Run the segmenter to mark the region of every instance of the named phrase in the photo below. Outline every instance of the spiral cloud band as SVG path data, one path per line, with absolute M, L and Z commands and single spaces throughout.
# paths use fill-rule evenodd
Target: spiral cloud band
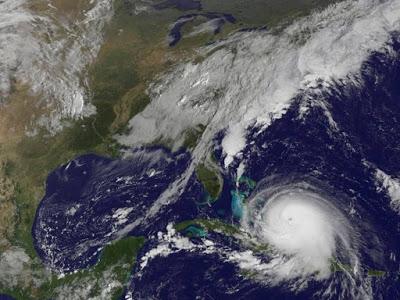
M 273 275 L 274 280 L 278 281 L 309 277 L 319 280 L 327 279 L 331 274 L 332 261 L 341 261 L 354 267 L 358 265 L 357 256 L 356 235 L 345 215 L 332 201 L 309 184 L 303 183 L 294 184 L 264 188 L 248 201 L 242 226 L 260 242 L 270 245 L 276 254 L 268 264 L 266 269 L 268 273 Z

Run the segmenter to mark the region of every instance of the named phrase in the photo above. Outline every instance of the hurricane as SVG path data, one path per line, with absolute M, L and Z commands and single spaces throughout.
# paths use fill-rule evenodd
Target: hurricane
M 316 273 L 319 278 L 326 278 L 330 272 L 329 260 L 342 250 L 350 251 L 350 226 L 344 216 L 330 203 L 319 195 L 297 187 L 285 187 L 285 189 L 272 195 L 257 195 L 256 202 L 267 201 L 260 211 L 250 211 L 249 214 L 253 214 L 255 234 L 261 240 L 271 244 L 278 250 L 289 257 L 277 272 L 279 278 L 286 276 L 298 276 Z
M 400 0 L 281 1 L 205 0 L 133 0 L 48 1 L 4 0 L 0 5 L 0 66 L 0 221 L 0 260 L 0 300 L 3 292 L 17 299 L 172 299 L 385 300 L 400 299 L 400 21 Z
M 292 290 L 298 291 L 306 287 L 310 281 L 324 282 L 326 289 L 323 293 L 330 294 L 330 288 L 329 281 L 334 281 L 338 272 L 346 278 L 346 288 L 348 295 L 357 298 L 368 298 L 368 292 L 362 288 L 358 291 L 362 294 L 353 294 L 352 288 L 360 281 L 362 275 L 358 251 L 362 243 L 357 225 L 352 223 L 347 212 L 342 210 L 344 202 L 339 196 L 333 195 L 317 186 L 316 183 L 310 183 L 306 181 L 275 183 L 271 179 L 264 181 L 248 202 L 242 222 L 243 228 L 258 242 L 269 246 L 272 258 L 266 263 L 259 265 L 258 269 L 271 286 L 285 282 L 289 283 Z

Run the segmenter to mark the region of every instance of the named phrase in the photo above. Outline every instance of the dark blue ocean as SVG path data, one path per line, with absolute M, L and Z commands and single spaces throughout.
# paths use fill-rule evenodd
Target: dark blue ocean
M 193 173 L 173 203 L 162 207 L 157 215 L 146 218 L 148 211 L 157 200 L 187 169 L 191 160 L 190 153 L 183 150 L 173 153 L 166 149 L 155 147 L 132 150 L 132 157 L 124 159 L 111 159 L 90 154 L 79 157 L 49 174 L 46 185 L 46 194 L 39 206 L 32 231 L 37 252 L 46 264 L 59 271 L 71 271 L 95 264 L 102 247 L 117 237 L 118 233 L 125 229 L 127 234 L 149 236 L 164 230 L 167 224 L 195 218 L 218 218 L 231 224 L 238 224 L 240 217 L 233 193 L 237 177 L 236 170 L 242 160 L 246 167 L 243 175 L 257 183 L 270 176 L 295 182 L 300 181 L 316 183 L 328 193 L 341 199 L 336 205 L 344 211 L 351 206 L 358 213 L 347 217 L 361 235 L 360 261 L 365 269 L 384 270 L 385 276 L 369 278 L 373 299 L 400 299 L 399 263 L 395 257 L 400 257 L 400 217 L 390 206 L 391 200 L 385 190 L 377 189 L 375 170 L 379 169 L 394 177 L 400 177 L 400 35 L 394 32 L 385 51 L 372 53 L 363 64 L 360 73 L 335 82 L 328 88 L 324 85 L 299 92 L 282 118 L 274 120 L 267 129 L 249 128 L 246 146 L 240 159 L 236 159 L 223 174 L 224 186 L 220 198 L 211 205 L 202 205 L 205 192 Z M 160 256 L 149 261 L 148 266 L 141 271 L 141 276 L 134 276 L 140 266 L 135 266 L 128 290 L 138 299 L 320 299 L 314 295 L 328 283 L 324 281 L 311 282 L 301 291 L 295 293 L 283 285 L 271 287 L 241 275 L 237 265 L 222 260 L 216 254 L 182 250 L 164 257 Z M 233 239 L 215 232 L 208 237 L 225 247 L 235 249 L 240 247 Z M 224 153 L 220 144 L 225 132 L 221 132 L 214 140 L 214 155 L 223 170 Z M 126 222 L 120 223 L 113 217 L 117 209 L 127 209 Z M 140 252 L 139 258 L 155 245 L 151 239 Z M 248 196 L 253 190 L 244 184 L 238 189 Z M 307 113 L 299 114 L 303 106 L 307 106 Z M 329 299 L 338 299 L 338 292 Z M 138 219 L 137 226 L 128 227 Z M 322 98 L 325 105 L 317 105 Z M 337 290 L 343 288 L 338 283 Z

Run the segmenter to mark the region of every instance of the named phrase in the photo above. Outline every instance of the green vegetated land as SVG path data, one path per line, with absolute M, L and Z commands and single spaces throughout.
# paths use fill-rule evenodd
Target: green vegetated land
M 52 170 L 79 155 L 90 152 L 118 158 L 121 146 L 113 139 L 115 134 L 126 132 L 129 119 L 144 109 L 150 100 L 146 93 L 147 86 L 156 76 L 182 60 L 196 58 L 195 48 L 213 40 L 223 37 L 244 24 L 228 26 L 217 36 L 204 34 L 184 40 L 172 49 L 167 47 L 166 40 L 170 24 L 183 13 L 174 9 L 139 15 L 132 13 L 133 5 L 131 1 L 116 0 L 114 3 L 115 15 L 105 31 L 105 39 L 95 63 L 89 67 L 89 81 L 92 103 L 96 108 L 97 114 L 80 120 L 64 120 L 64 129 L 56 135 L 51 135 L 45 130 L 38 129 L 36 136 L 17 135 L 6 142 L 0 142 L 0 217 L 3 221 L 0 225 L 0 256 L 8 251 L 20 249 L 29 256 L 29 260 L 15 277 L 17 282 L 10 287 L 3 283 L 0 273 L 0 292 L 12 295 L 18 299 L 42 299 L 55 298 L 71 291 L 79 292 L 81 287 L 93 284 L 90 290 L 93 295 L 102 288 L 102 280 L 111 279 L 116 284 L 112 294 L 117 295 L 126 282 L 128 274 L 134 263 L 136 254 L 145 239 L 129 237 L 113 243 L 104 249 L 100 260 L 94 267 L 60 278 L 46 269 L 38 258 L 33 246 L 31 230 L 37 206 L 44 194 L 45 182 L 48 174 Z M 212 198 L 217 198 L 222 188 L 218 173 L 205 165 L 200 165 L 195 172 Z M 12 101 L 17 103 L 14 120 L 30 119 L 30 114 L 34 107 L 26 89 L 12 95 Z M 195 146 L 206 125 L 200 125 L 187 134 L 185 145 L 189 150 Z M 232 233 L 237 229 L 216 221 L 201 221 L 200 225 L 209 230 L 217 229 Z M 80 0 L 70 0 L 76 2 L 79 7 Z M 9 125 L 18 128 L 18 123 Z M 222 6 L 218 9 L 225 12 Z
M 369 269 L 368 272 L 368 276 L 375 277 L 381 277 L 386 275 L 386 272 L 381 270 L 379 270 Z
M 353 269 L 351 265 L 342 263 L 335 259 L 332 259 L 331 262 L 331 271 L 334 272 L 346 272 L 351 274 L 353 273 Z M 367 275 L 371 277 L 381 277 L 385 275 L 388 272 L 381 270 L 370 269 L 364 268 L 364 271 L 366 271 Z
M 98 262 L 90 268 L 67 274 L 61 276 L 53 273 L 40 271 L 41 265 L 37 264 L 32 266 L 37 280 L 41 281 L 39 285 L 34 287 L 30 286 L 23 288 L 19 287 L 11 289 L 3 287 L 2 291 L 18 299 L 55 299 L 59 298 L 66 299 L 76 297 L 80 299 L 86 295 L 88 297 L 99 297 L 105 289 L 110 299 L 119 299 L 128 282 L 133 266 L 136 260 L 136 256 L 139 250 L 143 246 L 145 239 L 142 237 L 126 237 L 126 238 L 116 241 L 108 245 L 103 249 Z
M 203 185 L 208 194 L 210 195 L 213 200 L 216 200 L 219 196 L 222 190 L 222 179 L 219 174 L 218 170 L 216 168 L 214 169 L 210 168 L 203 164 L 201 164 L 197 166 L 196 171 L 196 175 L 198 179 Z
M 230 236 L 241 233 L 240 229 L 238 228 L 234 225 L 228 224 L 220 220 L 216 219 L 193 219 L 195 220 L 190 220 L 184 221 L 180 223 L 175 224 L 174 227 L 178 232 L 182 232 L 186 229 L 191 226 L 196 226 L 206 231 L 214 231 L 222 233 L 226 235 Z
M 207 237 L 208 232 L 217 232 L 229 236 L 235 236 L 246 242 L 246 246 L 254 252 L 267 254 L 272 251 L 271 247 L 267 244 L 256 243 L 254 240 L 248 239 L 249 236 L 234 225 L 226 223 L 218 219 L 195 219 L 191 220 L 187 220 L 174 225 L 174 229 L 190 238 L 194 237 L 205 238 Z M 330 261 L 331 272 L 346 272 L 351 274 L 353 273 L 353 269 L 351 265 L 342 263 L 336 259 L 332 258 Z M 382 270 L 368 269 L 364 269 L 369 277 L 380 277 L 384 276 L 388 273 Z M 242 276 L 250 278 L 257 274 L 257 272 L 252 270 L 242 270 L 241 273 Z
M 147 15 L 139 16 L 131 15 L 128 1 L 116 0 L 115 5 L 115 16 L 106 30 L 105 40 L 95 63 L 89 68 L 92 102 L 98 113 L 90 117 L 75 121 L 65 120 L 66 125 L 61 132 L 53 136 L 49 135 L 47 131 L 39 129 L 38 134 L 32 137 L 24 136 L 0 144 L 0 216 L 2 220 L 0 227 L 0 257 L 17 249 L 28 255 L 29 261 L 23 264 L 23 268 L 16 271 L 15 282 L 10 282 L 0 274 L 0 293 L 12 294 L 18 299 L 44 299 L 48 296 L 61 295 L 61 286 L 66 291 L 72 287 L 76 287 L 78 283 L 83 285 L 86 279 L 87 284 L 98 281 L 106 275 L 115 279 L 119 287 L 127 279 L 121 275 L 132 269 L 133 261 L 119 261 L 112 265 L 101 262 L 95 267 L 58 279 L 43 266 L 34 249 L 31 230 L 37 206 L 44 193 L 46 178 L 50 171 L 79 155 L 90 152 L 115 157 L 119 155 L 120 147 L 113 138 L 114 134 L 123 131 L 126 127 L 130 118 L 142 110 L 149 101 L 145 91 L 149 82 L 159 73 L 167 68 L 183 54 L 178 55 L 174 59 L 174 53 L 167 54 L 169 50 L 165 43 L 165 37 L 170 23 L 178 14 L 168 16 L 162 15 L 150 19 Z M 115 245 L 112 251 L 123 254 L 119 244 L 135 250 L 136 246 L 132 248 L 132 239 L 129 243 L 123 240 Z M 105 261 L 110 256 L 105 255 Z
M 206 126 L 200 124 L 194 128 L 192 128 L 188 129 L 185 133 L 185 137 L 184 141 L 183 146 L 188 149 L 192 149 L 197 145 L 198 141 L 203 133 L 206 127 Z

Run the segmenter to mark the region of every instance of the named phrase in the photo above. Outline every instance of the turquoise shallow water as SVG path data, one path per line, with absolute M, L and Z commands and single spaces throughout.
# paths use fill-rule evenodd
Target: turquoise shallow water
M 161 299 L 192 299 L 198 296 L 203 299 L 215 298 L 228 299 L 341 299 L 395 299 L 400 298 L 398 264 L 400 249 L 399 216 L 390 204 L 391 199 L 376 179 L 377 168 L 397 178 L 400 173 L 400 51 L 399 34 L 393 31 L 389 51 L 375 52 L 363 63 L 360 76 L 356 81 L 338 81 L 327 88 L 322 85 L 306 91 L 300 91 L 282 118 L 274 121 L 267 129 L 249 128 L 246 146 L 229 167 L 224 166 L 225 155 L 220 144 L 225 133 L 221 132 L 216 136 L 213 151 L 224 180 L 224 186 L 220 198 L 204 203 L 204 190 L 192 173 L 186 184 L 175 196 L 173 204 L 165 206 L 145 222 L 123 233 L 151 237 L 140 254 L 139 260 L 158 246 L 159 241 L 153 237 L 164 231 L 167 224 L 198 217 L 215 218 L 239 228 L 247 202 L 254 194 L 274 186 L 280 187 L 299 182 L 311 184 L 345 215 L 360 240 L 357 256 L 361 263 L 361 274 L 354 279 L 349 290 L 349 275 L 344 272 L 335 272 L 327 279 L 320 281 L 311 276 L 305 279 L 307 285 L 299 291 L 290 289 L 299 279 L 293 278 L 280 285 L 269 285 L 256 280 L 227 258 L 228 254 L 253 250 L 228 234 L 207 232 L 195 226 L 186 228 L 186 233 L 193 245 L 201 245 L 206 240 L 212 242 L 216 250 L 203 252 L 201 246 L 175 250 L 172 242 L 165 248 L 172 250 L 156 257 L 142 270 L 138 264 L 132 272 L 131 282 L 125 293 L 135 295 L 135 299 L 147 299 L 154 297 Z M 59 270 L 68 271 L 84 268 L 96 261 L 99 248 L 116 237 L 116 233 L 137 220 L 143 218 L 153 205 L 187 169 L 191 155 L 183 150 L 174 153 L 162 148 L 142 148 L 132 160 L 114 160 L 93 155 L 81 156 L 51 173 L 48 178 L 46 194 L 38 210 L 33 232 L 39 254 L 48 265 Z M 309 107 L 307 114 L 300 116 L 301 105 L 307 99 L 317 100 L 322 97 L 328 105 L 330 113 L 338 128 L 333 128 L 324 108 L 317 105 Z M 256 252 L 260 264 L 272 260 L 268 253 Z M 383 270 L 384 276 L 369 277 L 369 270 Z M 241 162 L 245 164 L 244 173 L 238 180 L 237 170 Z M 346 256 L 338 252 L 338 260 L 345 263 Z M 358 292 L 367 287 L 367 297 Z M 265 178 L 274 178 L 266 184 Z

